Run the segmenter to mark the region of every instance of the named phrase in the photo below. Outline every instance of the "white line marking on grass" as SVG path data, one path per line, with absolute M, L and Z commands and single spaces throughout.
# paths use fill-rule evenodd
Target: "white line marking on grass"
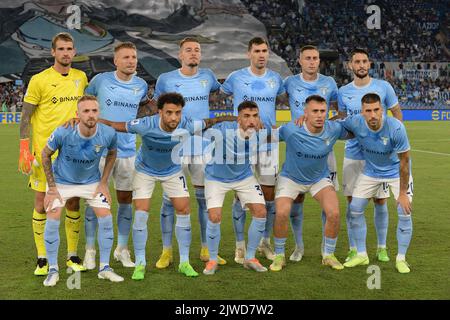
M 421 150 L 415 149 L 411 149 L 411 151 L 424 153 L 433 154 L 437 155 L 450 156 L 450 154 L 448 153 L 444 153 L 436 152 Z

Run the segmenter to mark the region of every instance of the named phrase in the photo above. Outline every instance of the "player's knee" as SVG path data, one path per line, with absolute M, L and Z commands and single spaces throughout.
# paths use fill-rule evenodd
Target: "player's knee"
M 188 201 L 181 203 L 177 203 L 176 206 L 174 204 L 174 208 L 177 214 L 184 215 L 185 215 L 189 214 L 190 210 L 190 208 L 189 201 Z
M 378 205 L 384 205 L 387 201 L 386 197 L 385 199 L 378 199 L 374 198 L 374 203 Z
M 45 193 L 41 192 L 36 192 L 35 195 L 34 204 L 34 208 L 38 213 L 43 214 L 45 213 L 44 203 Z
M 264 199 L 267 201 L 274 201 L 275 195 L 275 187 L 273 186 L 261 186 L 262 192 L 263 190 Z
M 137 211 L 135 214 L 133 225 L 133 229 L 138 230 L 143 230 L 147 228 L 148 213 L 146 212 L 141 211 Z
M 208 214 L 208 219 L 213 223 L 220 223 L 221 221 L 221 213 L 215 212 L 211 212 L 211 210 Z
M 276 216 L 276 221 L 281 222 L 287 222 L 288 219 L 290 215 L 290 211 L 288 206 L 284 206 L 279 205 L 278 207 L 277 205 Z
M 46 213 L 47 217 L 47 219 L 58 220 L 60 220 L 62 209 L 63 208 L 55 208 L 54 210 L 50 210 Z
M 406 213 L 400 205 L 397 206 L 397 211 L 399 219 L 407 220 L 411 219 L 411 214 L 406 214 Z
M 367 205 L 368 201 L 367 199 L 359 198 L 353 198 L 350 204 L 350 210 L 352 215 L 364 214 L 365 209 Z
M 294 203 L 303 203 L 305 198 L 305 194 L 299 194 L 295 200 L 294 199 Z
M 80 202 L 80 198 L 76 197 L 74 198 L 72 198 L 66 201 L 66 208 L 71 211 L 79 211 L 80 207 L 79 202 Z
M 337 208 L 332 208 L 328 210 L 325 212 L 326 214 L 327 221 L 329 221 L 332 223 L 336 223 L 339 221 L 340 217 L 339 208 L 335 207 Z
M 267 214 L 267 213 L 266 209 L 264 205 L 260 205 L 262 206 L 255 206 L 253 210 L 253 216 L 256 218 L 266 218 Z
M 132 202 L 132 192 L 130 191 L 117 191 L 117 200 L 119 204 L 131 204 Z

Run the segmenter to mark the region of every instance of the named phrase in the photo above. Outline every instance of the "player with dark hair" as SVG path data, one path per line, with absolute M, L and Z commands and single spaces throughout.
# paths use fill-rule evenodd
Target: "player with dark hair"
M 301 67 L 301 73 L 296 75 L 289 76 L 284 80 L 284 84 L 288 98 L 291 114 L 291 119 L 293 120 L 303 116 L 307 98 L 312 95 L 317 95 L 321 96 L 326 100 L 327 108 L 327 120 L 330 109 L 337 109 L 337 98 L 338 90 L 336 82 L 332 77 L 323 75 L 319 73 L 320 59 L 320 53 L 318 48 L 312 45 L 304 45 L 300 50 L 298 61 Z M 302 234 L 303 224 L 303 210 L 304 194 L 300 194 L 293 202 L 290 217 L 291 224 L 294 235 L 296 246 L 289 258 L 292 261 L 300 261 L 304 253 L 303 232 Z M 330 178 L 333 182 L 336 191 L 339 191 L 339 185 L 337 177 L 337 167 L 334 152 L 330 152 L 328 160 L 328 164 L 330 173 Z M 322 212 L 323 228 L 325 225 L 326 213 Z
M 199 40 L 193 37 L 181 39 L 179 51 L 179 59 L 181 63 L 181 68 L 160 75 L 157 79 L 153 100 L 157 100 L 161 94 L 169 92 L 177 92 L 183 96 L 187 105 L 183 108 L 183 115 L 191 119 L 200 121 L 210 117 L 209 108 L 209 98 L 211 93 L 219 90 L 220 84 L 212 70 L 199 67 L 201 59 L 201 46 Z M 200 255 L 200 259 L 205 262 L 210 260 L 209 254 L 206 242 L 206 226 L 208 213 L 207 212 L 204 190 L 204 164 L 198 159 L 202 157 L 201 152 L 202 139 L 198 137 L 193 137 L 194 150 L 191 153 L 190 161 L 182 166 L 185 175 L 190 175 L 195 191 L 195 195 L 198 205 L 198 217 L 200 225 L 201 246 Z M 156 264 L 156 268 L 166 268 L 172 261 L 172 241 L 174 218 L 174 209 L 169 198 L 164 193 L 160 216 L 163 250 Z M 218 258 L 219 264 L 226 264 L 226 261 L 219 256 Z
M 264 272 L 268 270 L 254 257 L 263 234 L 266 222 L 266 208 L 262 190 L 253 173 L 251 165 L 256 163 L 259 144 L 259 136 L 257 132 L 261 127 L 258 104 L 251 101 L 244 101 L 239 104 L 237 122 L 223 122 L 214 126 L 204 134 L 214 137 L 215 144 L 214 155 L 211 161 L 206 165 L 205 180 L 205 192 L 209 216 L 206 233 L 208 246 L 210 254 L 210 259 L 206 265 L 203 273 L 207 275 L 213 275 L 218 268 L 217 254 L 221 237 L 220 226 L 222 218 L 223 203 L 227 191 L 235 191 L 240 200 L 241 204 L 249 209 L 252 215 L 252 220 L 248 232 L 248 241 L 243 264 L 245 268 L 254 270 L 258 272 Z
M 352 71 L 354 75 L 354 80 L 350 83 L 344 86 L 339 89 L 338 99 L 339 117 L 343 118 L 353 116 L 361 113 L 361 98 L 368 93 L 378 93 L 385 115 L 389 109 L 395 118 L 402 121 L 402 114 L 395 91 L 387 81 L 372 78 L 369 74 L 371 63 L 368 52 L 360 48 L 355 48 L 350 55 L 349 67 Z M 346 216 L 349 244 L 350 249 L 346 261 L 347 261 L 357 254 L 356 245 L 350 230 L 350 204 L 356 181 L 364 166 L 365 159 L 357 139 L 352 139 L 346 142 L 343 166 L 343 193 L 347 197 L 348 201 Z M 378 242 L 377 259 L 384 262 L 389 261 L 386 245 L 387 232 L 388 226 L 388 210 L 385 197 L 386 195 L 381 188 L 377 198 L 374 202 L 374 221 Z
M 410 273 L 410 267 L 405 258 L 412 235 L 412 221 L 411 216 L 412 208 L 411 204 L 412 198 L 410 175 L 409 151 L 410 147 L 405 127 L 402 122 L 392 117 L 387 117 L 380 96 L 376 93 L 367 93 L 361 98 L 362 113 L 352 117 L 348 117 L 343 123 L 344 127 L 353 132 L 360 146 L 365 162 L 363 170 L 357 178 L 353 191 L 350 206 L 351 217 L 350 222 L 351 231 L 357 248 L 357 254 L 344 263 L 344 267 L 352 267 L 369 264 L 369 259 L 366 250 L 366 239 L 367 229 L 364 214 L 368 202 L 372 197 L 376 201 L 380 196 L 380 189 L 382 193 L 381 199 L 389 198 L 389 189 L 391 189 L 397 202 L 398 220 L 397 230 L 398 252 L 396 259 L 396 268 L 401 273 Z
M 286 142 L 286 159 L 277 182 L 276 207 L 276 215 L 274 232 L 275 258 L 269 269 L 273 271 L 279 271 L 286 265 L 285 252 L 285 245 L 288 233 L 289 217 L 293 200 L 297 198 L 299 194 L 310 193 L 312 197 L 318 201 L 326 216 L 326 221 L 324 229 L 324 242 L 321 263 L 337 270 L 343 270 L 343 266 L 334 255 L 340 223 L 340 219 L 338 198 L 332 181 L 329 176 L 329 170 L 327 159 L 337 139 L 347 139 L 353 137 L 339 122 L 331 121 L 326 121 L 327 115 L 327 104 L 324 97 L 317 95 L 312 95 L 306 99 L 304 111 L 304 123 L 301 128 L 291 122 L 278 128 L 280 140 Z
M 219 121 L 234 119 L 229 117 L 206 119 L 198 123 L 199 129 L 193 121 L 182 114 L 182 110 L 185 105 L 184 97 L 177 93 L 167 93 L 159 96 L 157 102 L 158 114 L 137 119 L 126 122 L 114 122 L 103 119 L 99 121 L 111 126 L 119 132 L 125 132 L 139 134 L 142 138 L 142 144 L 136 157 L 135 172 L 133 179 L 133 198 L 135 209 L 133 228 L 133 242 L 136 260 L 136 264 L 132 279 L 141 280 L 145 278 L 146 258 L 147 226 L 148 214 L 151 198 L 156 182 L 161 182 L 163 190 L 170 199 L 176 211 L 175 233 L 177 238 L 180 256 L 180 262 L 178 268 L 179 272 L 189 277 L 199 276 L 189 263 L 189 252 L 191 241 L 191 228 L 189 194 L 185 177 L 182 171 L 179 151 L 178 147 L 186 137 L 195 134 L 197 129 L 204 130 Z
M 221 90 L 224 94 L 233 96 L 234 113 L 237 115 L 237 109 L 240 103 L 247 100 L 258 103 L 260 117 L 263 124 L 266 128 L 270 128 L 276 124 L 276 110 L 275 108 L 278 97 L 285 92 L 281 76 L 277 73 L 267 68 L 269 57 L 269 46 L 267 41 L 260 37 L 256 37 L 249 40 L 247 54 L 250 62 L 250 66 L 238 70 L 231 73 L 222 85 Z M 278 171 L 278 151 L 277 146 L 266 142 L 261 141 L 259 142 L 266 145 L 266 152 L 259 152 L 259 157 L 258 162 L 255 167 L 257 177 L 262 189 L 266 203 L 267 218 L 265 231 L 258 250 L 267 258 L 271 260 L 274 258 L 274 253 L 270 243 L 270 237 L 273 227 L 273 223 L 275 216 L 275 205 L 274 201 L 275 191 L 275 184 Z M 237 197 L 233 204 L 233 223 L 236 239 L 235 262 L 243 264 L 245 256 L 245 246 L 244 233 L 246 216 L 244 208 Z

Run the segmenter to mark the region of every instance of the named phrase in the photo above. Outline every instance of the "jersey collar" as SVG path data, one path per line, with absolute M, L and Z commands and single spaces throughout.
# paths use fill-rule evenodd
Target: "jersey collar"
M 248 70 L 249 74 L 255 77 L 262 78 L 266 76 L 268 71 L 268 69 L 267 67 L 264 73 L 265 74 L 259 75 L 257 75 L 252 72 L 250 67 L 247 67 L 247 72 Z
M 65 79 L 69 77 L 72 71 L 72 68 L 70 68 L 68 74 L 67 72 L 67 76 L 63 76 L 62 74 L 55 70 L 53 66 L 50 66 L 50 70 L 51 69 L 53 73 L 57 74 L 58 76 L 63 78 Z
M 128 84 L 132 82 L 134 77 L 136 75 L 136 71 L 129 81 L 124 81 L 120 79 L 117 75 L 117 72 L 115 71 L 112 73 L 114 74 L 114 78 L 119 82 L 124 84 Z
M 191 76 L 184 75 L 181 71 L 181 68 L 177 69 L 179 75 L 184 78 L 192 78 L 196 77 L 199 73 L 200 69 L 198 69 L 196 73 Z
M 317 73 L 317 78 L 315 80 L 309 81 L 310 80 L 305 80 L 303 76 L 303 73 L 300 73 L 299 75 L 301 80 L 304 82 L 314 84 L 318 82 L 320 75 L 320 73 Z
M 79 125 L 77 125 L 77 132 L 80 137 L 85 140 L 90 140 L 94 138 L 97 134 L 98 130 L 98 125 L 97 123 L 95 132 L 92 136 L 88 137 L 84 136 L 81 132 L 79 128 Z
M 324 125 L 323 129 L 318 133 L 314 133 L 310 132 L 308 128 L 307 127 L 306 122 L 305 125 L 303 127 L 304 129 L 309 135 L 314 136 L 318 136 L 322 135 L 323 131 L 324 133 L 325 127 L 325 122 Z
M 369 87 L 372 83 L 373 78 L 371 77 L 370 76 L 370 80 L 368 84 L 363 86 L 357 86 L 354 81 L 354 80 L 350 83 L 357 89 L 363 89 Z

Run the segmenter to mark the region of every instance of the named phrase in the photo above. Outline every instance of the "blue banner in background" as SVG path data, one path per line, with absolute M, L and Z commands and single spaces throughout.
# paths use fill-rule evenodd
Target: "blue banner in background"
M 442 110 L 406 110 L 402 110 L 403 116 L 403 121 L 450 121 L 450 109 Z M 16 124 L 20 123 L 21 116 L 21 112 L 0 112 L 0 124 Z M 211 118 L 228 115 L 233 115 L 233 110 L 210 110 L 210 116 Z M 290 121 L 290 111 L 285 110 L 277 110 L 277 121 Z M 281 116 L 285 113 L 289 118 L 289 119 L 284 119 L 283 120 Z
M 402 110 L 403 116 L 403 120 L 406 121 L 450 121 L 450 110 Z
M 0 124 L 16 124 L 20 123 L 21 116 L 21 112 L 0 112 Z

